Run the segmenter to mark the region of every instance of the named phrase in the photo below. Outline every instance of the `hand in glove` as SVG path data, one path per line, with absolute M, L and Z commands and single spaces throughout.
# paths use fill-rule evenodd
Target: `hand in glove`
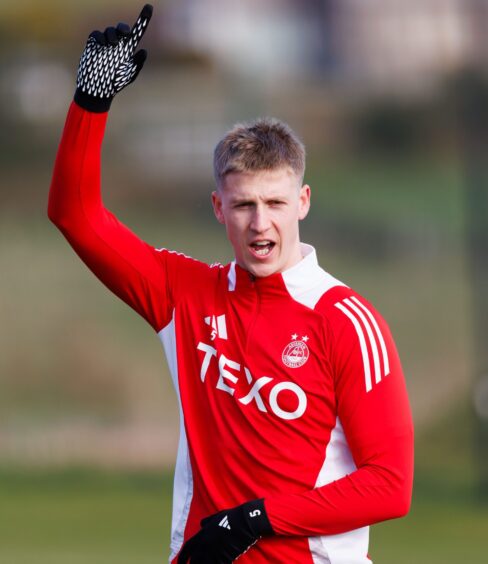
M 103 32 L 95 31 L 90 34 L 84 51 L 80 60 L 77 79 L 77 87 L 74 98 L 76 103 L 83 108 L 93 112 L 104 112 L 108 111 L 115 94 L 134 81 L 142 68 L 148 53 L 144 50 L 135 51 L 146 30 L 152 15 L 153 7 L 146 3 L 132 29 L 126 23 L 119 23 L 116 28 L 110 26 Z
M 245 552 L 263 536 L 268 536 L 274 534 L 266 513 L 263 500 L 259 499 L 245 503 L 232 509 L 219 512 L 202 520 L 200 531 L 188 540 L 184 545 L 178 557 L 178 564 L 229 564 Z

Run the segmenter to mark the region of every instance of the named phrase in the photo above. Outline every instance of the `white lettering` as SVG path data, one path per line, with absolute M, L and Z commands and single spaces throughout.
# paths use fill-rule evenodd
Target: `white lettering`
M 305 412 L 307 407 L 307 398 L 305 392 L 296 384 L 292 382 L 282 382 L 271 387 L 269 395 L 269 406 L 274 414 L 278 417 L 285 420 L 292 420 L 300 418 Z M 241 365 L 235 361 L 229 359 L 223 354 L 218 355 L 216 348 L 204 343 L 198 342 L 197 349 L 205 353 L 202 363 L 200 372 L 201 382 L 205 381 L 212 357 L 217 358 L 219 375 L 216 388 L 233 396 L 236 390 L 234 386 L 239 382 L 239 375 L 229 371 L 228 367 L 237 372 L 241 372 Z M 263 376 L 255 380 L 247 367 L 243 366 L 245 377 L 250 389 L 246 395 L 237 399 L 241 404 L 248 405 L 255 400 L 258 410 L 264 413 L 268 412 L 262 396 L 261 391 L 265 386 L 273 381 L 273 377 Z M 282 391 L 288 391 L 295 395 L 298 401 L 298 407 L 293 411 L 286 410 L 283 405 L 279 406 L 278 397 Z
M 253 400 L 255 400 L 257 405 L 258 409 L 263 412 L 268 412 L 261 397 L 259 391 L 263 386 L 272 381 L 272 378 L 264 376 L 254 382 L 254 384 L 248 394 L 244 397 L 238 400 L 245 405 L 248 405 Z
M 270 393 L 269 401 L 273 412 L 282 419 L 289 420 L 297 419 L 302 416 L 306 409 L 307 405 L 307 397 L 301 388 L 297 385 L 291 382 L 283 382 L 273 387 Z M 278 404 L 278 396 L 281 391 L 288 390 L 296 395 L 298 399 L 298 406 L 296 410 L 292 412 L 284 411 Z
M 244 367 L 244 370 L 248 384 L 252 384 L 253 378 L 248 368 L 246 367 Z
M 227 366 L 238 371 L 240 370 L 240 364 L 227 358 L 222 354 L 218 360 L 219 370 L 219 379 L 217 383 L 217 388 L 230 394 L 230 395 L 234 395 L 235 389 L 229 386 L 224 382 L 224 378 L 235 384 L 238 382 L 238 379 L 239 378 L 224 368 Z
M 205 381 L 206 374 L 208 370 L 209 364 L 212 356 L 216 356 L 217 353 L 215 348 L 200 342 L 197 346 L 198 350 L 205 352 L 205 356 L 201 366 L 201 370 L 200 375 L 202 383 Z

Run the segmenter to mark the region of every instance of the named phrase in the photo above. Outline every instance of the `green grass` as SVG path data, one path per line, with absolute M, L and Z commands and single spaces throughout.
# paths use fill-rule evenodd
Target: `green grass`
M 17 474 L 5 471 L 0 480 L 0 563 L 11 564 L 78 564 L 89 562 L 93 564 L 147 564 L 167 561 L 170 524 L 171 482 L 170 476 L 107 474 L 91 471 L 73 471 L 67 472 Z
M 483 503 L 477 490 L 478 469 L 475 462 L 474 454 L 476 448 L 474 438 L 475 421 L 466 398 L 460 398 L 456 407 L 443 415 L 432 425 L 417 434 L 416 447 L 416 463 L 414 493 L 411 511 L 405 519 L 381 523 L 372 528 L 371 539 L 371 551 L 375 564 L 480 564 L 486 560 L 486 533 L 488 529 L 488 503 Z M 483 499 L 488 502 L 486 494 Z
M 104 472 L 91 470 L 23 471 L 3 468 L 0 473 L 0 562 L 7 564 L 135 564 L 161 564 L 168 559 L 172 480 L 171 472 L 143 473 Z M 418 434 L 416 450 L 416 471 L 414 495 L 411 512 L 406 518 L 374 525 L 371 530 L 370 554 L 376 564 L 481 564 L 486 559 L 486 533 L 488 529 L 488 504 L 483 504 L 475 494 L 476 470 L 473 459 L 473 419 L 466 400 L 459 407 L 439 419 L 436 424 Z
M 447 499 L 436 501 L 416 495 L 411 512 L 406 519 L 382 523 L 372 528 L 370 548 L 370 552 L 375 564 L 481 564 L 486 559 L 486 533 L 488 529 L 488 508 L 467 502 L 461 503 Z
M 0 563 L 11 564 L 78 564 L 89 562 L 93 564 L 155 564 L 167 560 L 170 522 L 171 476 L 108 474 L 91 471 L 79 472 L 64 472 L 16 474 L 4 471 L 0 477 Z M 484 561 L 488 523 L 488 509 L 467 498 L 461 500 L 448 494 L 441 498 L 419 491 L 415 496 L 411 512 L 407 518 L 377 525 L 372 528 L 370 554 L 376 564 L 480 564 Z

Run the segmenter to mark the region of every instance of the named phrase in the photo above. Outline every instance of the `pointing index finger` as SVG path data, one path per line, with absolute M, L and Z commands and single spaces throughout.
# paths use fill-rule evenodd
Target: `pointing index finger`
M 130 40 L 133 51 L 135 49 L 142 38 L 147 29 L 148 24 L 152 16 L 153 10 L 153 6 L 149 4 L 145 4 L 143 8 L 130 33 Z

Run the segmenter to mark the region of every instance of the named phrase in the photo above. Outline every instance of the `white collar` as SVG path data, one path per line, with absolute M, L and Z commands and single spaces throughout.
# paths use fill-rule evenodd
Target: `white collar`
M 303 259 L 292 267 L 282 272 L 282 277 L 288 291 L 295 300 L 309 307 L 314 307 L 319 298 L 330 289 L 336 286 L 344 286 L 346 285 L 335 278 L 325 271 L 319 266 L 315 249 L 310 245 L 301 243 L 300 247 Z

